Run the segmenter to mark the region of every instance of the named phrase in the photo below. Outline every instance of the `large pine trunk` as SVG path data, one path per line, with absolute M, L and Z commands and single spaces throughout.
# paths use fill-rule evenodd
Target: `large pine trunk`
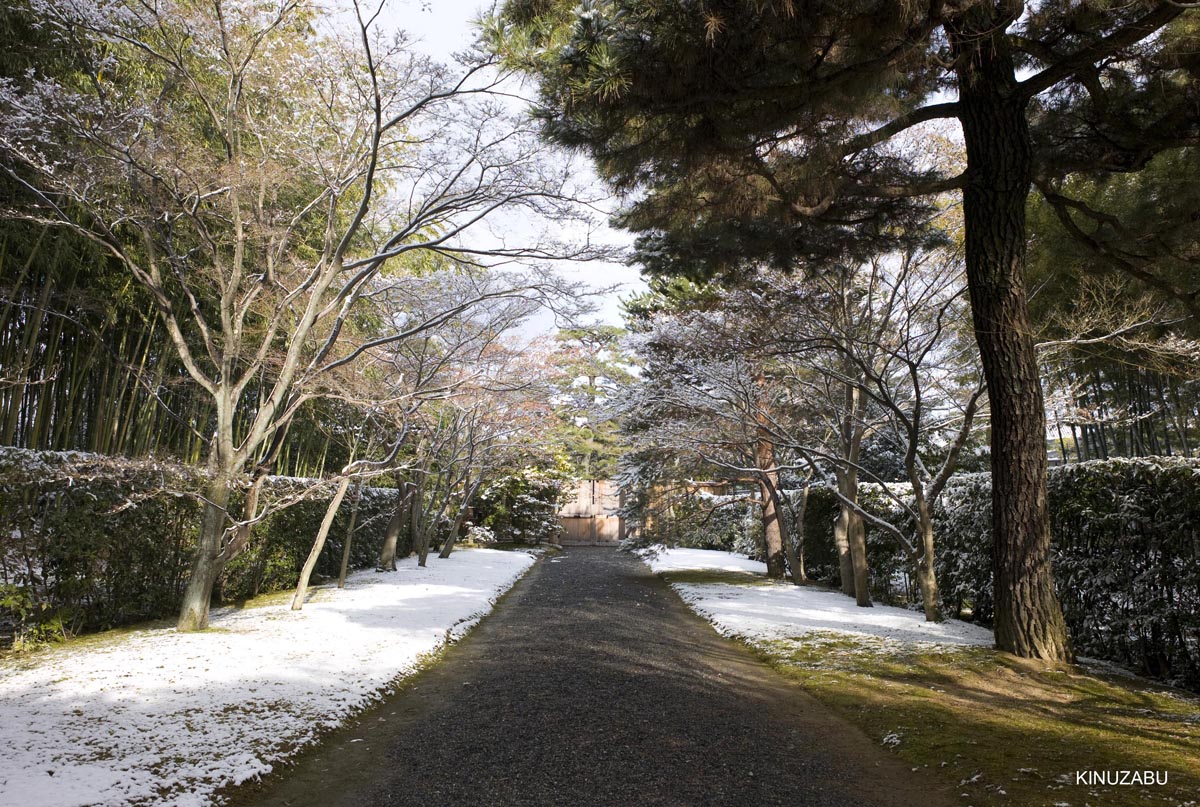
M 997 647 L 1021 656 L 1053 660 L 1070 658 L 1064 618 L 1054 590 L 1050 558 L 1050 536 L 1046 478 L 1047 465 L 1045 412 L 1024 284 L 1026 240 L 1026 205 L 1032 179 L 1032 152 L 1025 101 L 1017 96 L 1013 60 L 1003 44 L 1002 26 L 992 19 L 970 20 L 970 26 L 949 31 L 957 54 L 960 113 L 968 159 L 967 182 L 963 192 L 967 278 L 975 331 L 990 399 L 993 505 L 995 630 Z

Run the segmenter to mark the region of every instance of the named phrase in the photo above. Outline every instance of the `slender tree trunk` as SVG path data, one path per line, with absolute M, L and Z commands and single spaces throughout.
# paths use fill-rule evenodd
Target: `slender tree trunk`
M 310 579 L 325 543 L 332 524 L 350 483 L 348 476 L 341 480 L 333 498 L 328 506 L 312 548 L 306 560 L 301 572 L 291 605 L 291 610 L 301 610 L 303 606 Z
M 256 473 L 243 501 L 241 523 L 236 529 L 234 537 L 222 550 L 220 561 L 223 566 L 243 551 L 252 538 L 253 528 L 250 523 L 256 518 L 259 499 L 268 474 L 266 468 L 259 468 Z
M 418 559 L 417 563 L 419 567 L 425 567 L 433 540 L 433 532 L 436 528 L 436 522 L 430 524 L 427 519 L 421 531 L 416 547 L 415 547 Z
M 1025 214 L 1033 163 L 1025 100 L 1016 97 L 1014 64 L 1004 39 L 1005 24 L 993 18 L 992 6 L 981 6 L 963 15 L 964 25 L 948 29 L 957 64 L 960 114 L 967 154 L 967 183 L 963 193 L 967 278 L 975 330 L 990 399 L 993 500 L 993 553 L 996 643 L 998 648 L 1023 656 L 1057 661 L 1071 658 L 1062 610 L 1055 593 L 1050 558 L 1050 525 L 1047 498 L 1044 406 L 1023 277 L 1027 236 Z
M 1192 456 L 1191 448 L 1188 441 L 1188 433 L 1190 425 L 1191 407 L 1184 407 L 1179 391 L 1178 385 L 1173 378 L 1169 378 L 1168 382 L 1173 404 L 1171 408 L 1173 415 L 1172 419 L 1181 442 L 1183 456 L 1188 457 Z
M 923 497 L 917 501 L 918 519 L 918 529 L 920 541 L 920 555 L 917 565 L 917 580 L 926 620 L 932 622 L 939 622 L 944 620 L 941 605 L 940 593 L 936 577 L 934 529 L 928 503 Z
M 1169 457 L 1174 454 L 1170 436 L 1171 426 L 1171 418 L 1169 414 L 1170 406 L 1166 393 L 1165 386 L 1161 375 L 1155 375 L 1157 402 L 1158 411 L 1162 424 L 1163 441 L 1166 453 Z
M 839 560 L 842 592 L 848 596 L 855 597 L 859 605 L 866 607 L 871 605 L 869 590 L 869 568 L 866 561 L 865 530 L 861 516 L 849 505 L 842 502 L 834 528 L 834 538 Z M 840 469 L 835 472 L 837 486 L 841 495 L 854 503 L 858 500 L 857 482 L 859 477 L 854 469 Z
M 354 501 L 351 511 L 344 543 L 338 580 L 337 588 L 344 588 L 348 570 L 357 518 L 361 502 L 362 492 L 362 485 L 360 484 L 356 486 Z
M 837 553 L 839 566 L 839 574 L 842 592 L 848 596 L 855 597 L 854 569 L 849 547 L 849 525 L 853 514 L 848 508 L 842 507 L 834 524 L 833 533 L 835 548 Z M 840 482 L 841 473 L 837 472 L 839 490 L 844 490 Z
M 51 293 L 54 283 L 49 277 L 42 289 L 36 307 L 24 327 L 25 342 L 19 358 L 20 364 L 15 368 L 9 370 L 12 376 L 12 400 L 2 438 L 3 445 L 22 445 L 33 448 L 19 433 L 22 412 L 26 409 L 26 395 L 37 342 L 40 336 L 45 313 L 49 308 Z
M 1110 453 L 1107 424 L 1109 412 L 1104 402 L 1104 394 L 1098 371 L 1094 370 L 1093 375 L 1094 396 L 1096 401 L 1097 419 L 1097 429 L 1099 452 L 1099 458 L 1108 460 Z M 1114 429 L 1113 436 L 1114 449 L 1119 451 L 1116 438 L 1116 433 Z
M 224 566 L 221 555 L 222 541 L 226 528 L 232 475 L 227 471 L 211 470 L 207 489 L 198 542 L 188 583 L 185 589 L 177 629 L 181 631 L 196 631 L 208 627 L 209 610 L 214 586 Z
M 773 579 L 783 579 L 785 572 L 785 564 L 783 530 L 777 492 L 778 484 L 778 474 L 775 468 L 774 446 L 760 432 L 756 447 L 756 460 L 760 475 L 760 489 L 762 500 L 762 515 L 766 554 L 767 576 Z
M 461 529 L 461 525 L 462 521 L 460 517 L 456 517 L 452 525 L 450 534 L 442 546 L 438 554 L 439 558 L 444 559 L 448 558 L 451 554 L 456 543 L 459 529 Z
M 424 567 L 426 563 L 431 536 L 429 532 L 429 518 L 432 514 L 432 502 L 427 510 L 424 501 L 424 476 L 418 476 L 415 484 L 413 500 L 411 507 L 411 537 L 413 545 L 413 551 L 418 555 L 418 567 Z
M 843 496 L 857 504 L 858 498 L 858 465 L 860 458 L 866 403 L 865 397 L 856 385 L 846 385 L 847 412 L 843 438 L 845 457 L 848 462 L 845 474 L 839 478 Z M 869 587 L 869 568 L 865 538 L 865 525 L 861 515 L 849 505 L 843 504 L 846 524 L 845 528 L 854 584 L 853 594 L 859 607 L 872 607 Z
M 780 579 L 784 577 L 786 564 L 784 550 L 785 537 L 778 490 L 779 478 L 774 444 L 770 438 L 767 415 L 761 408 L 756 413 L 755 463 L 758 470 L 761 499 L 761 515 L 763 523 L 767 573 L 769 578 Z M 763 407 L 767 399 L 764 393 L 766 381 L 765 372 L 760 368 L 756 375 L 755 384 L 758 391 L 755 402 L 756 407 Z
M 410 487 L 411 483 L 403 482 L 398 489 L 399 495 L 395 509 L 386 529 L 385 536 L 378 564 L 378 571 L 396 571 L 395 561 L 399 536 L 408 515 L 408 508 L 412 493 Z
M 469 504 L 476 492 L 480 483 L 476 481 L 469 486 L 464 495 L 461 506 L 456 515 L 450 533 L 439 554 L 440 558 L 444 559 L 449 557 L 454 547 L 466 516 Z
M 807 579 L 804 567 L 802 546 L 804 530 L 803 519 L 807 504 L 808 486 L 806 485 L 802 491 L 800 509 L 798 514 L 792 509 L 789 502 L 787 509 L 792 515 L 790 526 L 785 523 L 783 533 L 784 549 L 791 581 L 796 585 L 803 585 Z M 780 512 L 784 511 L 781 505 Z M 782 499 L 781 492 L 778 497 Z
M 865 527 L 862 517 L 850 504 L 842 503 L 834 530 L 838 552 L 843 593 L 855 597 L 858 606 L 868 607 L 872 605 L 869 588 L 869 568 L 865 539 Z M 848 383 L 844 385 L 844 412 L 840 429 L 840 449 L 846 467 L 835 471 L 839 491 L 842 497 L 854 503 L 858 502 L 858 471 L 867 401 L 858 384 Z M 853 373 L 854 369 L 847 364 L 847 374 Z
M 812 485 L 806 483 L 802 491 L 800 507 L 796 514 L 794 521 L 793 539 L 795 543 L 798 562 L 798 570 L 800 582 L 808 582 L 805 557 L 806 545 L 806 516 L 809 497 Z
M 870 577 L 865 538 L 865 525 L 861 515 L 852 512 L 847 535 L 853 568 L 856 604 L 861 607 L 873 607 L 869 586 Z
M 760 481 L 761 511 L 766 549 L 767 574 L 770 579 L 782 579 L 784 575 L 784 560 L 783 541 L 780 515 L 776 499 L 771 490 L 770 484 L 764 481 Z

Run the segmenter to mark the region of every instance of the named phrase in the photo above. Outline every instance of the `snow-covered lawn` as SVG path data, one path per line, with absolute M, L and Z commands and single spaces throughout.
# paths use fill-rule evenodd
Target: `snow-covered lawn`
M 24 807 L 65 807 L 130 804 L 205 805 L 220 787 L 254 778 L 371 702 L 399 678 L 416 670 L 422 658 L 470 628 L 534 561 L 530 554 L 471 548 L 417 569 L 414 558 L 401 562 L 397 573 L 360 572 L 349 577 L 345 590 L 324 590 L 300 612 L 291 612 L 287 604 L 214 612 L 211 631 L 186 635 L 167 629 L 141 631 L 101 646 L 63 649 L 0 666 L 0 804 Z
M 920 612 L 875 604 L 873 608 L 861 608 L 843 594 L 811 586 L 798 587 L 787 583 L 764 585 L 736 585 L 724 583 L 679 583 L 671 584 L 692 608 L 711 622 L 721 633 L 755 642 L 799 637 L 811 634 L 840 633 L 863 639 L 965 646 L 992 646 L 994 642 L 991 630 L 957 620 L 929 624 Z M 643 556 L 654 572 L 714 571 L 765 574 L 765 564 L 729 552 L 676 548 L 647 552 Z

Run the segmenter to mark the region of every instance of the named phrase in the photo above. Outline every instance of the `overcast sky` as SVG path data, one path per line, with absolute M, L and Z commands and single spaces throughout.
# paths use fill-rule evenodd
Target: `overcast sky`
M 380 21 L 382 29 L 403 29 L 413 37 L 416 46 L 433 57 L 448 60 L 449 55 L 466 47 L 472 39 L 474 29 L 471 22 L 493 4 L 474 0 L 389 0 Z M 618 291 L 598 298 L 600 306 L 594 318 L 608 324 L 622 325 L 619 308 L 620 298 L 645 287 L 636 269 L 619 264 L 590 262 L 581 264 L 559 266 L 559 271 L 569 279 L 581 281 L 595 288 L 619 286 Z M 601 243 L 629 244 L 632 240 L 627 233 L 611 230 L 605 226 L 596 239 Z M 534 318 L 529 327 L 530 332 L 546 332 L 554 329 L 553 316 L 547 315 Z M 584 159 L 577 159 L 578 170 L 590 177 L 592 172 Z

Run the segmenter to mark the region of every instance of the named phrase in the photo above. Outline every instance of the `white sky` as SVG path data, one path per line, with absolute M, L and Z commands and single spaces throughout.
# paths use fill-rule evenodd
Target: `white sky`
M 484 0 L 388 0 L 379 22 L 382 30 L 403 29 L 414 38 L 416 47 L 439 60 L 448 61 L 451 54 L 467 47 L 473 35 L 472 20 L 492 5 Z M 558 271 L 566 278 L 584 283 L 593 288 L 619 287 L 616 292 L 603 295 L 596 300 L 599 306 L 593 318 L 607 324 L 622 325 L 619 309 L 620 298 L 645 289 L 637 269 L 616 263 L 589 262 L 574 264 L 560 264 Z M 628 245 L 633 240 L 629 234 L 614 230 L 602 222 L 602 229 L 591 236 L 594 243 Z M 555 327 L 553 316 L 548 313 L 534 317 L 525 329 L 530 336 L 553 331 Z M 591 177 L 591 169 L 584 158 L 578 158 L 576 162 L 580 171 Z M 526 87 L 523 92 L 532 93 L 533 87 Z

